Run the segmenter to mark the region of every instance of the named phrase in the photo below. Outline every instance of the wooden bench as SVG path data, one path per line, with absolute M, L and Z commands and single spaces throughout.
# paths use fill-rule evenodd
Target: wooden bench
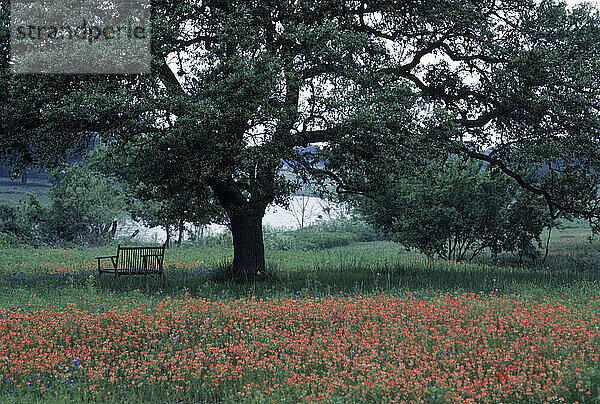
M 116 276 L 125 275 L 163 275 L 163 270 L 164 256 L 166 247 L 166 243 L 160 247 L 122 247 L 119 243 L 116 255 L 110 256 L 97 257 L 98 267 L 98 271 L 100 276 L 104 273 L 110 273 Z M 102 261 L 111 259 L 111 265 L 102 269 Z

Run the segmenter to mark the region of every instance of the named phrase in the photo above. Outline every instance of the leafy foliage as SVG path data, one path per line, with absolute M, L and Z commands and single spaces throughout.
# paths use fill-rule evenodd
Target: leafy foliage
M 42 205 L 35 195 L 28 193 L 26 200 L 19 203 L 18 207 L 0 206 L 0 237 L 3 244 L 10 245 L 28 245 L 39 246 L 47 244 L 53 240 L 50 234 L 48 219 L 49 210 L 46 206 Z
M 600 184 L 600 118 L 598 111 L 600 96 L 600 15 L 587 3 L 569 9 L 558 1 L 508 0 L 444 0 L 396 2 L 373 0 L 358 3 L 339 0 L 291 2 L 283 0 L 249 2 L 212 0 L 160 1 L 152 2 L 152 74 L 144 76 L 52 77 L 15 77 L 8 74 L 8 51 L 5 46 L 0 89 L 5 102 L 0 108 L 6 120 L 0 123 L 0 150 L 18 165 L 53 164 L 86 148 L 87 142 L 100 136 L 119 161 L 136 167 L 122 175 L 152 191 L 174 179 L 176 187 L 212 203 L 217 201 L 229 218 L 234 238 L 234 270 L 250 277 L 264 266 L 261 219 L 269 203 L 284 201 L 299 184 L 279 173 L 284 160 L 304 180 L 316 180 L 327 186 L 335 184 L 339 192 L 367 194 L 388 183 L 387 174 L 378 175 L 381 168 L 400 163 L 408 173 L 419 168 L 430 149 L 448 151 L 488 162 L 516 180 L 520 186 L 545 200 L 553 219 L 573 215 L 594 221 L 600 218 L 599 192 Z M 169 198 L 172 193 L 159 190 L 151 199 Z M 8 19 L 7 4 L 4 0 L 2 18 Z M 307 145 L 321 145 L 308 152 L 301 152 Z
M 63 169 L 54 170 L 51 174 L 54 184 L 51 193 L 52 202 L 50 207 L 48 221 L 52 232 L 61 240 L 87 245 L 96 245 L 100 244 L 110 237 L 111 228 L 116 226 L 116 218 L 121 214 L 124 203 L 124 198 L 122 192 L 112 178 L 103 175 L 93 170 L 82 163 L 76 163 Z
M 265 247 L 269 249 L 280 250 L 316 250 L 344 246 L 356 242 L 374 241 L 384 239 L 383 234 L 376 230 L 370 225 L 360 220 L 344 218 L 337 218 L 329 221 L 306 227 L 302 229 L 287 231 L 283 231 L 266 227 L 264 230 L 264 237 Z
M 51 203 L 49 207 L 42 205 L 36 197 L 32 194 L 16 208 L 0 207 L 0 230 L 12 244 L 49 245 L 71 243 L 82 245 L 100 245 L 110 239 L 116 230 L 117 218 L 121 215 L 124 202 L 124 197 L 120 189 L 113 179 L 97 172 L 82 163 L 76 163 L 63 169 L 56 169 L 51 174 L 54 184 L 51 190 Z
M 408 247 L 413 247 L 428 255 L 436 255 L 444 259 L 460 261 L 468 257 L 472 258 L 488 248 L 495 254 L 502 252 L 514 252 L 534 259 L 538 253 L 533 242 L 541 243 L 540 236 L 543 229 L 553 224 L 546 207 L 540 199 L 520 189 L 511 179 L 483 164 L 454 158 L 441 162 L 434 161 L 410 177 L 391 183 L 378 194 L 375 200 L 357 199 L 360 208 L 369 220 L 392 236 L 397 241 Z
M 203 225 L 211 223 L 221 223 L 225 221 L 224 213 L 206 186 L 202 187 L 195 183 L 185 165 L 170 160 L 165 162 L 160 155 L 151 150 L 141 149 L 135 157 L 128 154 L 113 156 L 106 147 L 99 146 L 93 150 L 90 157 L 95 167 L 106 173 L 116 173 L 120 180 L 126 197 L 127 203 L 125 207 L 134 220 L 141 220 L 146 226 L 151 227 L 162 226 L 168 231 L 173 227 L 178 227 L 181 234 L 184 230 L 184 223 L 190 223 L 196 225 Z M 143 159 L 147 164 L 141 165 L 136 163 L 136 159 Z

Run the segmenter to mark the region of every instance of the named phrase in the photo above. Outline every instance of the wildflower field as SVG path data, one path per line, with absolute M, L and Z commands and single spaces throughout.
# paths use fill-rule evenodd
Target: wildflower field
M 0 261 L 0 402 L 72 402 L 108 400 L 118 402 L 271 402 L 600 402 L 600 302 L 600 275 L 597 271 L 577 272 L 552 268 L 544 270 L 432 261 L 404 252 L 390 243 L 362 243 L 348 247 L 322 251 L 270 252 L 266 281 L 244 286 L 214 281 L 214 275 L 227 266 L 229 250 L 174 248 L 167 252 L 168 269 L 166 282 L 160 279 L 97 277 L 93 258 L 106 250 L 43 250 L 5 249 Z

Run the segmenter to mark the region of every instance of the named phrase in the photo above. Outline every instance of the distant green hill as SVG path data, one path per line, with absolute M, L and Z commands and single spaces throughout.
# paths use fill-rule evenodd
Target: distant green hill
M 20 200 L 23 200 L 27 198 L 27 193 L 31 193 L 38 197 L 41 202 L 45 204 L 49 204 L 50 200 L 49 196 L 50 184 L 48 180 L 44 178 L 29 178 L 26 183 L 22 183 L 20 179 L 15 180 L 11 180 L 10 177 L 0 177 L 0 205 L 18 206 Z

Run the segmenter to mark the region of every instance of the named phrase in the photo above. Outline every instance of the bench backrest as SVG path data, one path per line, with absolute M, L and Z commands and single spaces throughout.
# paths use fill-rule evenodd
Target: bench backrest
M 164 254 L 166 246 L 158 247 L 122 247 L 118 244 L 117 255 L 117 262 L 116 268 L 118 272 L 155 272 L 162 271 L 163 269 Z

